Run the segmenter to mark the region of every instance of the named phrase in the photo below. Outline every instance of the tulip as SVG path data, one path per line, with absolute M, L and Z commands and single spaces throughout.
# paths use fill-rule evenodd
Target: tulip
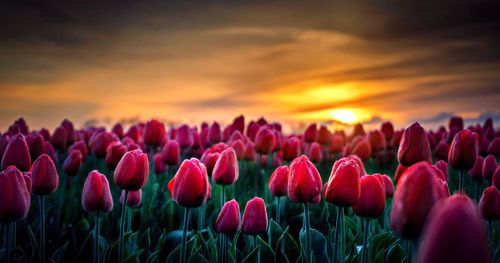
M 398 152 L 398 159 L 399 163 L 407 167 L 412 165 L 418 162 L 423 161 L 431 162 L 431 151 L 429 142 L 426 135 L 425 131 L 417 121 L 409 127 L 404 131 Z
M 180 148 L 179 143 L 175 140 L 168 140 L 164 145 L 161 152 L 161 157 L 163 162 L 167 165 L 176 165 L 179 163 L 180 159 Z
M 127 197 L 127 201 L 126 205 L 133 208 L 136 208 L 140 206 L 142 201 L 142 189 L 140 189 L 136 191 L 131 191 L 129 192 Z M 120 196 L 120 202 L 123 206 L 124 203 L 125 195 L 125 190 L 122 190 Z
M 344 155 L 347 156 L 351 154 L 356 155 L 364 162 L 368 161 L 371 156 L 372 151 L 371 148 L 370 144 L 366 138 L 361 136 L 356 136 L 352 141 L 349 148 L 347 149 L 351 150 Z
M 404 173 L 397 185 L 394 195 L 393 203 L 390 218 L 390 224 L 392 229 L 403 238 L 413 240 L 417 239 L 432 207 L 435 203 L 445 196 L 442 190 L 440 181 L 436 175 L 436 171 L 427 161 L 422 161 L 408 168 Z
M 360 195 L 360 178 L 364 173 L 362 173 L 358 162 L 352 158 L 342 158 L 335 162 L 330 176 L 328 181 L 325 185 L 324 194 L 326 200 L 338 206 L 345 207 L 352 206 L 358 202 Z
M 55 129 L 50 139 L 50 143 L 58 150 L 62 152 L 65 151 L 67 143 L 67 137 L 68 137 L 66 129 L 62 126 L 59 126 L 59 127 Z
M 24 134 L 22 135 L 27 135 L 29 133 L 29 129 L 27 124 L 24 118 L 18 118 L 14 123 L 18 128 L 20 133 Z
M 434 166 L 441 171 L 444 177 L 443 180 L 446 181 L 448 180 L 449 173 L 448 172 L 448 165 L 445 161 L 441 160 L 440 160 L 436 162 Z
M 17 135 L 12 136 L 9 141 L 3 155 L 2 162 L 2 169 L 5 169 L 11 165 L 15 166 L 21 171 L 26 171 L 30 170 L 31 165 L 31 161 L 29 149 L 24 135 L 20 134 L 15 134 Z
M 392 181 L 390 177 L 384 174 L 374 174 L 375 178 L 376 176 L 384 187 L 385 194 L 387 199 L 392 197 L 394 193 L 394 186 Z
M 310 160 L 314 163 L 319 163 L 323 158 L 323 156 L 321 146 L 319 143 L 315 142 L 314 142 L 310 144 L 309 149 L 309 156 Z
M 13 166 L 9 166 L 0 173 L 0 222 L 5 223 L 14 222 L 26 218 L 30 207 L 30 187 L 31 183 L 29 177 L 24 177 L 17 167 Z
M 304 133 L 304 141 L 307 143 L 311 143 L 316 141 L 318 135 L 317 128 L 316 124 L 314 123 L 312 124 L 310 124 L 306 129 Z
M 34 133 L 27 136 L 26 139 L 29 149 L 30 152 L 31 162 L 34 162 L 38 157 L 44 153 L 45 153 L 44 143 L 44 139 L 42 135 L 38 133 Z
M 76 141 L 73 145 L 70 146 L 69 151 L 70 152 L 73 150 L 77 150 L 81 152 L 82 156 L 82 161 L 85 162 L 87 158 L 88 154 L 88 152 L 86 144 L 83 140 L 78 140 L 80 141 Z
M 483 168 L 483 164 L 484 160 L 483 157 L 478 155 L 476 158 L 476 160 L 474 166 L 470 169 L 468 171 L 469 176 L 476 181 L 480 183 L 481 182 L 483 181 L 483 171 L 482 173 Z
M 386 148 L 386 141 L 384 133 L 380 132 L 382 131 L 375 130 L 377 131 L 373 131 L 369 132 L 368 137 L 368 141 L 372 151 L 372 153 L 380 152 Z
M 119 161 L 114 173 L 114 180 L 117 186 L 124 190 L 131 191 L 136 191 L 142 188 L 146 183 L 148 178 L 149 164 L 148 158 L 147 154 L 143 153 L 141 150 L 137 149 L 137 150 L 130 151 L 124 154 L 120 161 Z
M 498 158 L 500 157 L 500 137 L 496 137 L 493 141 L 491 141 L 487 149 L 487 153 L 493 155 Z
M 494 186 L 498 189 L 500 190 L 500 166 L 497 166 L 497 169 L 496 169 L 494 174 L 493 177 L 492 181 Z
M 229 185 L 234 183 L 238 180 L 239 174 L 238 162 L 237 157 L 235 152 L 231 147 L 221 152 L 214 166 L 212 176 L 213 181 L 217 184 L 221 185 L 221 208 L 224 204 L 225 200 L 225 191 L 224 186 Z
M 45 154 L 46 154 L 56 163 L 58 159 L 56 155 L 55 149 L 54 148 L 50 142 L 46 141 L 44 142 L 44 146 Z
M 233 130 L 238 131 L 241 133 L 243 133 L 245 128 L 245 119 L 243 115 L 240 115 L 234 119 L 232 124 Z
M 0 160 L 2 159 L 5 151 L 10 140 L 10 134 L 6 133 L 4 133 L 4 134 L 0 136 Z
M 464 129 L 464 122 L 462 118 L 458 116 L 453 116 L 449 119 L 449 123 L 448 126 L 450 130 L 454 129 L 454 128 L 460 131 Z
M 330 144 L 332 135 L 326 126 L 322 125 L 321 125 L 318 131 L 318 133 L 317 142 L 321 145 L 326 146 Z
M 398 183 L 402 177 L 404 173 L 404 172 L 409 168 L 400 164 L 397 165 L 399 166 L 397 166 L 394 178 L 394 182 L 397 187 Z
M 251 141 L 255 141 L 256 135 L 261 126 L 257 123 L 253 121 L 251 121 L 247 127 L 246 134 L 247 136 Z
M 463 171 L 471 169 L 475 164 L 478 153 L 478 134 L 472 132 L 468 129 L 461 131 L 455 135 L 451 144 L 448 156 L 449 164 L 455 169 L 460 170 L 459 181 L 459 190 L 461 191 L 463 188 Z
M 260 154 L 267 154 L 271 153 L 275 146 L 275 138 L 274 134 L 272 130 L 266 126 L 262 126 L 258 131 L 256 135 L 255 142 L 255 150 Z
M 158 153 L 154 155 L 154 160 L 153 158 L 154 166 L 154 173 L 157 175 L 164 173 L 166 170 L 166 166 L 164 162 L 162 161 L 162 157 L 160 153 Z
M 108 169 L 110 170 L 114 170 L 123 156 L 127 151 L 127 147 L 119 141 L 112 141 L 108 146 L 106 152 L 105 162 Z
M 246 143 L 244 155 L 244 160 L 249 161 L 256 161 L 257 158 L 256 153 L 254 149 L 254 144 L 250 141 Z
M 257 235 L 265 233 L 267 230 L 268 223 L 266 206 L 263 199 L 259 197 L 255 197 L 247 202 L 242 219 L 242 225 L 241 223 L 242 230 L 244 234 L 253 235 Z
M 177 129 L 176 139 L 178 142 L 181 149 L 185 149 L 190 148 L 193 144 L 194 143 L 193 136 L 191 130 L 188 125 L 184 124 Z
M 247 141 L 246 140 L 246 137 L 240 132 L 237 130 L 233 132 L 230 137 L 227 143 L 230 144 L 234 143 L 235 141 L 240 140 L 243 142 Z
M 381 131 L 384 135 L 387 142 L 389 142 L 391 141 L 394 134 L 394 128 L 391 122 L 383 122 L 381 126 Z
M 203 154 L 201 158 L 201 160 L 204 164 L 206 167 L 208 174 L 211 175 L 213 174 L 213 170 L 218 159 L 220 154 L 219 152 L 211 152 L 208 150 L 206 150 Z
M 288 180 L 289 170 L 287 166 L 281 166 L 276 168 L 270 177 L 268 182 L 268 186 L 270 191 L 273 196 L 276 196 L 276 221 L 279 226 L 280 222 L 280 196 L 286 196 L 288 192 Z
M 240 210 L 238 202 L 233 199 L 224 204 L 218 216 L 214 226 L 216 232 L 221 233 L 227 235 L 231 235 L 235 234 L 238 230 L 240 226 Z
M 237 156 L 238 160 L 243 160 L 244 158 L 245 149 L 245 145 L 242 140 L 238 139 L 234 141 L 233 141 L 230 146 L 233 148 Z
M 489 155 L 485 158 L 484 159 L 482 172 L 483 174 L 483 176 L 486 180 L 491 181 L 495 172 L 497 165 L 495 156 L 491 155 Z
M 481 222 L 479 215 L 475 206 L 467 196 L 462 194 L 456 194 L 451 197 L 444 199 L 435 205 L 430 214 L 420 242 L 421 245 L 417 254 L 417 262 L 427 263 L 442 262 L 475 262 L 490 262 L 489 250 L 487 244 L 485 230 Z
M 283 144 L 282 150 L 283 154 L 283 158 L 284 160 L 289 162 L 293 161 L 293 159 L 297 158 L 301 153 L 301 149 L 300 140 L 295 137 L 291 137 L 291 138 L 286 139 Z
M 392 142 L 392 146 L 397 147 L 399 147 L 400 143 L 404 133 L 404 128 L 403 130 L 395 131 L 393 135 Z
M 165 128 L 164 124 L 158 121 L 153 119 L 153 120 L 147 122 L 144 128 L 143 132 L 143 136 L 144 142 L 145 144 L 154 148 L 160 146 L 163 142 L 165 139 L 166 131 L 165 133 Z
M 344 138 L 341 136 L 337 134 L 336 134 L 332 136 L 331 143 L 329 147 L 329 152 L 333 154 L 336 154 L 341 152 L 343 148 L 344 144 Z
M 436 146 L 434 149 L 434 156 L 438 159 L 447 161 L 448 159 L 448 155 L 449 147 L 447 142 L 445 141 L 447 140 L 441 140 Z
M 82 164 L 82 153 L 78 150 L 72 150 L 68 155 L 66 159 L 63 164 L 63 170 L 67 176 L 73 176 L 77 175 Z
M 219 123 L 217 122 L 213 122 L 208 131 L 208 140 L 211 144 L 215 144 L 221 142 L 222 138 L 220 137 L 222 136 L 221 132 L 221 128 Z
M 125 135 L 127 137 L 131 138 L 134 142 L 138 142 L 141 135 L 140 134 L 139 127 L 136 125 L 132 125 L 134 126 L 129 127 L 129 129 Z
M 320 174 L 316 168 L 309 160 L 305 155 L 303 155 L 293 160 L 289 167 L 288 190 L 288 196 L 291 200 L 295 202 L 306 203 L 310 203 L 319 196 L 321 192 L 321 188 L 322 184 Z
M 113 127 L 111 131 L 114 134 L 120 139 L 123 139 L 125 135 L 124 133 L 123 126 L 122 127 L 121 123 L 116 123 Z
M 90 151 L 98 157 L 100 158 L 105 157 L 107 152 L 107 148 L 112 141 L 116 140 L 116 139 L 112 134 L 105 131 L 100 132 L 96 133 L 90 138 L 88 145 Z
M 263 126 L 268 124 L 266 119 L 264 117 L 260 117 L 257 121 L 257 125 L 258 124 L 261 126 Z
M 500 191 L 494 186 L 489 186 L 484 190 L 479 203 L 479 210 L 482 216 L 486 220 L 491 221 L 500 220 Z

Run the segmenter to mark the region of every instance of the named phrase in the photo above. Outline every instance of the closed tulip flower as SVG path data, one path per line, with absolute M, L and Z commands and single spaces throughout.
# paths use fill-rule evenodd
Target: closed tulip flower
M 291 137 L 291 138 L 286 139 L 283 144 L 282 150 L 283 154 L 283 160 L 290 162 L 294 159 L 301 155 L 301 149 L 300 140 L 295 137 Z
M 345 207 L 353 206 L 358 202 L 360 195 L 360 178 L 362 175 L 358 166 L 358 163 L 353 159 L 339 159 L 334 166 L 328 181 L 325 185 L 324 194 L 326 200 L 338 206 Z
M 165 131 L 165 127 L 163 123 L 153 119 L 153 120 L 147 122 L 144 128 L 143 133 L 143 139 L 145 144 L 149 146 L 156 147 L 160 146 L 163 142 L 165 139 L 166 132 Z
M 108 213 L 112 211 L 113 205 L 113 201 L 110 190 L 109 183 L 105 175 L 101 174 L 96 170 L 92 170 L 86 178 L 82 193 L 82 205 L 85 211 L 89 213 L 98 212 Z
M 498 158 L 499 156 L 500 158 L 500 137 L 496 137 L 493 141 L 490 142 L 488 147 L 487 149 L 487 153 L 493 155 Z
M 238 160 L 235 152 L 232 148 L 228 148 L 221 153 L 218 158 L 216 162 L 213 170 L 212 177 L 213 181 L 217 184 L 223 185 L 227 185 L 235 183 L 238 179 L 239 175 Z
M 211 189 L 205 165 L 195 158 L 191 158 L 190 160 L 184 160 L 176 174 L 169 183 L 168 186 L 170 192 L 173 200 L 178 204 L 185 207 L 192 208 L 198 207 L 204 204 L 209 198 Z
M 25 218 L 29 212 L 30 204 L 29 178 L 23 176 L 23 174 L 14 166 L 10 166 L 0 173 L 0 222 L 4 223 L 13 222 Z
M 350 150 L 347 154 L 344 155 L 348 155 L 352 154 L 358 156 L 361 160 L 365 162 L 369 160 L 371 156 L 372 150 L 371 152 L 371 147 L 367 139 L 367 138 L 360 136 L 356 136 L 351 143 L 350 148 L 349 146 Z
M 237 156 L 238 160 L 243 160 L 244 158 L 245 149 L 245 145 L 242 140 L 239 139 L 234 141 L 231 144 L 231 146 L 234 150 Z
M 2 169 L 5 169 L 11 165 L 16 166 L 19 170 L 24 171 L 29 171 L 31 166 L 31 159 L 29 149 L 24 135 L 20 134 L 15 134 L 17 135 L 12 136 L 9 141 L 3 155 L 2 162 Z
M 404 173 L 404 172 L 409 168 L 400 164 L 397 165 L 399 166 L 397 166 L 394 178 L 395 185 L 397 186 Z
M 206 166 L 207 172 L 210 176 L 211 175 L 213 174 L 213 170 L 218 159 L 220 155 L 220 153 L 218 152 L 211 152 L 208 150 L 206 150 L 203 154 L 201 158 L 202 163 Z
M 495 172 L 497 165 L 495 156 L 491 155 L 489 155 L 485 158 L 484 159 L 482 172 L 483 174 L 483 176 L 486 180 L 491 181 Z
M 67 176 L 73 176 L 77 175 L 82 164 L 82 155 L 80 151 L 78 150 L 72 150 L 68 155 L 66 159 L 63 164 L 63 170 Z
M 244 234 L 253 235 L 257 235 L 265 233 L 267 230 L 268 222 L 266 206 L 263 199 L 259 197 L 255 197 L 248 201 L 245 207 L 244 214 L 243 213 L 242 223 L 241 227 Z
M 255 141 L 256 135 L 261 126 L 257 123 L 253 121 L 251 121 L 247 127 L 247 129 L 246 134 L 249 139 L 250 137 L 250 140 Z
M 31 162 L 34 162 L 38 157 L 44 153 L 45 153 L 44 143 L 44 139 L 42 135 L 38 133 L 32 133 L 27 136 L 26 139 L 29 149 L 30 152 Z
M 161 152 L 162 161 L 167 165 L 176 165 L 179 163 L 180 159 L 180 147 L 179 143 L 175 140 L 168 140 L 164 145 Z
M 288 189 L 288 180 L 289 170 L 287 166 L 281 166 L 275 169 L 275 170 L 270 177 L 268 182 L 268 186 L 270 191 L 273 196 L 283 196 L 287 195 Z
M 484 190 L 479 203 L 479 210 L 481 214 L 484 219 L 490 221 L 494 221 L 500 219 L 500 191 L 494 186 L 489 186 Z
M 129 207 L 136 208 L 140 206 L 142 201 L 142 189 L 140 189 L 136 191 L 131 191 L 128 193 L 127 200 L 127 206 Z M 125 196 L 125 192 L 126 191 L 122 190 L 120 196 L 120 203 L 123 205 L 124 200 Z
M 320 126 L 318 133 L 317 142 L 321 145 L 326 146 L 330 144 L 332 135 L 331 133 L 326 126 L 322 125 L 323 126 Z
M 462 118 L 458 116 L 452 116 L 449 120 L 448 126 L 450 130 L 454 129 L 454 128 L 460 131 L 464 129 L 464 122 Z
M 310 124 L 306 129 L 304 133 L 304 141 L 307 143 L 311 143 L 316 141 L 318 134 L 317 130 L 317 126 L 314 122 L 313 124 Z
M 32 189 L 35 194 L 40 195 L 47 195 L 55 192 L 58 186 L 59 181 L 59 177 L 55 165 L 53 161 L 47 154 L 43 154 L 34 162 L 31 170 L 32 176 Z
M 441 140 L 436 146 L 434 149 L 434 156 L 438 159 L 447 161 L 448 159 L 448 154 L 449 148 L 448 144 L 446 140 Z
M 362 176 L 366 174 L 366 172 L 364 168 L 364 166 L 361 160 L 358 156 L 354 155 L 349 155 L 349 156 L 341 158 L 335 162 L 332 168 L 331 175 L 335 173 L 339 166 L 345 162 L 351 163 L 355 165 L 355 166 L 358 171 L 359 176 Z
M 480 217 L 474 204 L 466 195 L 460 194 L 456 194 L 451 197 L 445 199 L 436 204 L 432 210 L 422 236 L 419 249 L 417 253 L 417 262 L 421 263 L 448 262 L 477 263 L 490 262 L 490 251 L 488 247 L 485 230 L 481 221 Z
M 273 132 L 270 128 L 266 126 L 262 126 L 257 133 L 255 140 L 255 150 L 260 154 L 267 154 L 271 153 L 275 146 L 275 137 Z
M 116 123 L 113 127 L 111 131 L 112 131 L 112 133 L 116 135 L 119 139 L 121 139 L 125 137 L 123 126 L 122 127 L 121 123 Z
M 208 140 L 211 144 L 215 144 L 221 142 L 222 140 L 222 136 L 220 124 L 217 122 L 213 122 L 208 131 Z
M 56 163 L 58 159 L 54 148 L 50 142 L 46 141 L 44 143 L 45 154 L 46 154 Z
M 107 148 L 105 160 L 106 165 L 108 169 L 113 170 L 114 170 L 123 156 L 127 151 L 127 147 L 119 141 L 112 141 L 108 146 Z
M 393 204 L 390 217 L 390 224 L 392 229 L 399 235 L 406 239 L 414 240 L 418 238 L 429 213 L 434 204 L 445 196 L 441 187 L 441 181 L 436 174 L 436 170 L 425 160 L 410 167 L 405 171 L 398 184 L 394 195 Z
M 474 165 L 478 154 L 478 135 L 468 129 L 466 129 L 456 134 L 450 146 L 448 157 L 449 162 L 451 166 L 455 169 L 462 170 L 467 170 L 471 169 Z
M 112 141 L 116 140 L 116 138 L 111 133 L 104 131 L 96 133 L 90 138 L 89 142 L 88 147 L 89 145 L 89 150 L 98 157 L 102 158 L 106 156 L 107 148 Z
M 381 131 L 384 135 L 387 142 L 389 142 L 391 141 L 394 134 L 394 128 L 391 122 L 383 122 L 381 126 Z
M 143 153 L 141 150 L 137 149 L 126 153 L 119 162 L 115 170 L 114 175 L 114 181 L 121 189 L 131 191 L 136 191 L 142 188 L 146 183 L 148 178 L 149 168 L 149 163 L 147 154 Z
M 321 193 L 322 183 L 320 175 L 318 171 L 314 165 L 309 160 L 305 155 L 303 155 L 293 160 L 289 167 L 288 188 L 288 196 L 293 202 L 308 203 L 312 203 Z
M 424 129 L 420 125 L 418 122 L 416 122 L 406 129 L 403 134 L 398 152 L 398 161 L 403 165 L 408 167 L 418 162 L 423 161 L 431 162 L 431 151 L 427 136 Z
M 157 175 L 165 172 L 166 170 L 166 166 L 164 162 L 162 161 L 162 157 L 160 153 L 156 153 L 155 155 L 154 153 L 154 160 L 153 158 L 154 164 L 154 173 Z
M 386 144 L 385 135 L 380 131 L 377 130 L 369 132 L 368 137 L 368 141 L 370 145 L 373 154 L 374 153 L 381 151 L 386 148 Z
M 500 166 L 497 166 L 497 170 L 496 168 L 494 175 L 493 176 L 492 182 L 495 187 L 500 190 Z
M 190 148 L 193 144 L 194 142 L 192 132 L 188 125 L 185 124 L 181 126 L 177 129 L 176 137 L 176 141 L 177 140 L 181 149 L 185 149 Z
M 82 156 L 82 160 L 84 163 L 87 158 L 88 154 L 87 146 L 83 140 L 78 140 L 80 141 L 76 141 L 73 145 L 70 146 L 69 151 L 70 152 L 73 150 L 78 150 L 81 152 Z
M 344 138 L 341 136 L 337 134 L 336 134 L 332 136 L 331 143 L 329 147 L 329 153 L 336 154 L 342 152 L 342 150 L 344 146 Z
M 245 128 L 245 119 L 243 115 L 240 115 L 234 119 L 232 124 L 233 130 L 238 131 L 241 133 L 243 133 Z
M 233 199 L 224 204 L 216 220 L 214 228 L 217 233 L 223 233 L 221 234 L 231 235 L 235 234 L 238 230 L 240 226 L 240 210 L 238 202 Z
M 59 127 L 55 129 L 50 139 L 50 142 L 55 148 L 56 149 L 60 151 L 64 151 L 66 149 L 67 141 L 67 133 L 66 129 L 62 126 L 59 126 Z
M 257 157 L 256 153 L 254 149 L 254 144 L 250 141 L 246 143 L 244 155 L 244 160 L 247 161 L 256 161 Z
M 380 180 L 376 176 L 365 175 L 360 178 L 360 194 L 359 199 L 353 207 L 354 213 L 360 217 L 375 218 L 379 217 L 383 212 L 385 208 L 385 200 L 386 198 L 385 189 Z
M 373 176 L 377 177 L 384 187 L 386 198 L 390 198 L 393 197 L 394 191 L 394 186 L 392 181 L 390 177 L 384 174 L 374 174 Z
M 322 151 L 321 146 L 319 143 L 313 142 L 309 147 L 309 154 L 308 154 L 310 159 L 313 163 L 317 163 L 321 161 L 323 159 L 323 155 Z
M 483 157 L 478 155 L 476 158 L 476 160 L 474 166 L 470 169 L 468 171 L 469 176 L 473 179 L 478 182 L 482 182 L 483 180 L 483 171 L 482 173 L 483 168 L 483 164 L 484 160 Z
M 441 171 L 444 177 L 444 181 L 447 181 L 448 179 L 449 174 L 448 171 L 448 164 L 443 160 L 439 160 L 433 165 Z

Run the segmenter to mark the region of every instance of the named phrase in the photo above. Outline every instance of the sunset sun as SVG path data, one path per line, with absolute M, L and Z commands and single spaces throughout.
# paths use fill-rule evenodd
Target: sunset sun
M 359 119 L 358 118 L 354 112 L 350 110 L 346 109 L 338 109 L 331 111 L 331 113 L 330 114 L 334 120 L 347 124 L 351 124 L 357 121 Z

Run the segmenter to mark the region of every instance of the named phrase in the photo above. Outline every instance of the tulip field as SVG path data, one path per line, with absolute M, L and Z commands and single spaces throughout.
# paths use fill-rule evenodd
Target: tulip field
M 76 127 L 67 118 L 57 127 L 31 129 L 22 117 L 1 133 L 0 144 L 1 171 L 0 176 L 0 262 L 264 262 L 500 262 L 500 129 L 495 129 L 492 119 L 466 127 L 462 118 L 454 117 L 437 129 L 425 128 L 416 122 L 406 127 L 395 127 L 388 121 L 376 129 L 367 130 L 361 123 L 344 129 L 312 123 L 299 132 L 283 132 L 281 124 L 264 119 L 246 120 L 244 116 L 239 116 L 225 124 L 212 123 L 169 125 L 156 120 L 125 125 L 118 123 L 111 127 Z

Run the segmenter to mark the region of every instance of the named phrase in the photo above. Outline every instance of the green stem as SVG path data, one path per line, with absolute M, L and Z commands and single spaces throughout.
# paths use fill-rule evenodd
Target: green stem
M 94 238 L 93 249 L 94 255 L 93 259 L 95 263 L 98 263 L 99 261 L 99 221 L 99 213 L 95 213 L 95 221 Z
M 276 221 L 279 226 L 280 224 L 280 198 L 278 195 L 276 198 Z
M 189 226 L 189 221 L 190 209 L 187 207 L 186 206 L 184 214 L 183 231 L 182 241 L 181 246 L 180 261 L 181 263 L 185 263 L 186 255 L 186 244 L 187 234 L 187 230 Z
M 463 175 L 463 171 L 461 170 L 459 170 L 459 192 L 463 192 L 463 182 L 464 184 L 463 179 L 464 181 Z
M 364 263 L 368 262 L 369 261 L 368 256 L 368 241 L 369 237 L 370 225 L 371 220 L 367 218 L 363 219 L 363 220 L 365 232 L 364 235 L 361 262 Z
M 44 196 L 40 194 L 39 199 L 40 219 L 40 260 L 42 263 L 45 262 L 45 220 L 44 201 Z
M 126 210 L 128 198 L 128 194 L 129 194 L 128 190 L 125 190 L 125 194 L 124 199 L 122 206 L 121 217 L 121 221 L 119 237 L 118 259 L 119 262 L 121 262 L 123 257 L 124 241 L 124 236 L 126 221 Z
M 225 185 L 221 185 L 221 209 L 223 208 L 225 201 Z
M 311 250 L 311 243 L 310 224 L 309 213 L 308 204 L 306 203 L 304 203 L 304 216 L 306 235 L 306 262 L 308 263 L 312 263 Z
M 10 231 L 11 225 L 12 223 L 10 222 L 5 224 L 5 238 L 4 242 L 5 248 L 5 257 L 6 261 L 4 262 L 10 263 L 11 261 L 11 257 L 10 259 L 11 253 L 11 247 L 12 243 L 11 230 Z
M 344 214 L 344 208 L 339 206 L 337 210 L 336 225 L 335 242 L 333 259 L 334 258 L 333 262 L 338 262 L 338 258 L 343 259 L 343 229 L 344 224 L 343 220 Z
M 16 226 L 17 226 L 16 222 L 12 222 L 11 225 L 10 229 L 11 233 L 11 247 L 14 253 L 13 257 L 15 258 L 16 239 Z
M 201 232 L 204 226 L 205 209 L 205 203 L 198 208 L 198 228 L 199 232 Z
M 253 237 L 254 249 L 257 248 L 257 235 L 254 235 Z M 257 254 L 257 263 L 260 263 L 260 249 L 258 249 Z

